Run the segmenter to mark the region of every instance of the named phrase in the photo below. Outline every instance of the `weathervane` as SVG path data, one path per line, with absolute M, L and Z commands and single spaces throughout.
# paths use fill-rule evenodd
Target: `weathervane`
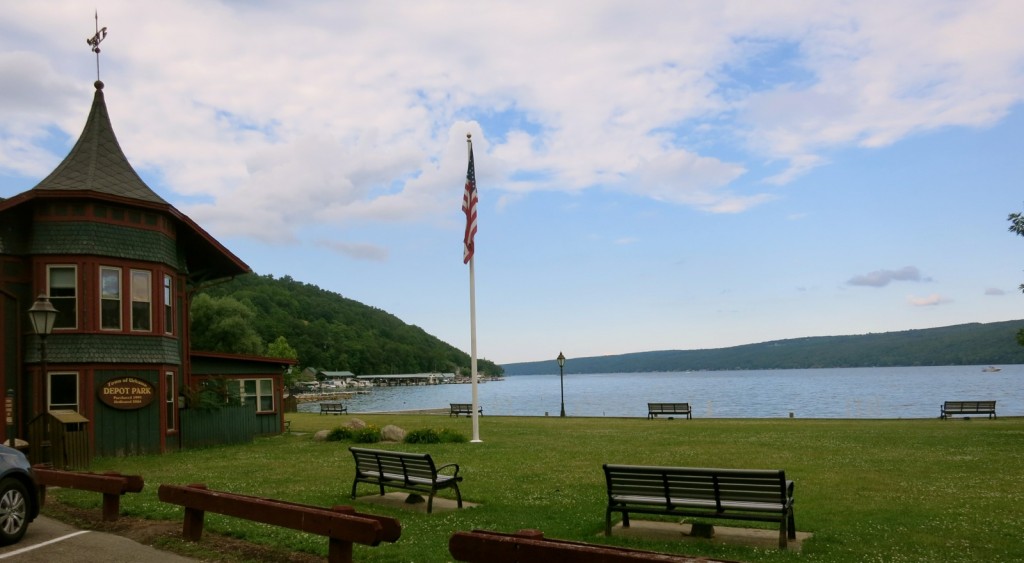
M 96 27 L 96 31 L 93 37 L 87 39 L 87 44 L 91 45 L 91 50 L 96 53 L 97 81 L 100 81 L 99 59 L 99 55 L 101 51 L 99 47 L 100 43 L 104 40 L 107 34 L 107 27 L 99 28 L 98 23 L 98 11 L 95 12 Z

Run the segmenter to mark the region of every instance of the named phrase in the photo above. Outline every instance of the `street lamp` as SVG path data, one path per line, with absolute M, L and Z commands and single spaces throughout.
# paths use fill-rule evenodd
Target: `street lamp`
M 564 394 L 564 369 L 565 357 L 560 350 L 557 360 L 560 370 L 560 382 L 561 402 L 561 406 L 560 417 L 565 417 Z
M 58 312 L 53 306 L 45 294 L 40 294 L 32 306 L 28 311 L 29 318 L 34 332 L 38 337 L 40 341 L 40 358 L 44 389 L 48 389 L 47 376 L 47 359 L 45 342 L 46 337 L 50 335 L 53 329 Z

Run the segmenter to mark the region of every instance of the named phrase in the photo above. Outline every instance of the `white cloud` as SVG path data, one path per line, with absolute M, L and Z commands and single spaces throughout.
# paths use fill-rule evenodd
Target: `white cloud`
M 908 302 L 915 307 L 932 306 L 936 306 L 950 302 L 950 300 L 945 298 L 938 294 L 932 294 L 924 297 L 912 296 L 908 297 Z
M 1023 99 L 1024 4 L 1017 2 L 862 2 L 830 6 L 804 1 L 635 4 L 612 1 L 467 5 L 455 2 L 342 4 L 312 1 L 289 5 L 185 1 L 151 4 L 109 1 L 99 18 L 110 30 L 100 59 L 108 103 L 120 141 L 135 166 L 161 178 L 160 192 L 216 232 L 293 240 L 300 225 L 345 220 L 417 221 L 437 214 L 464 172 L 463 125 L 472 123 L 481 169 L 501 206 L 537 190 L 575 191 L 607 186 L 645 198 L 713 213 L 739 213 L 780 196 L 772 190 L 828 163 L 828 152 L 837 148 L 886 146 L 913 134 L 942 127 L 990 125 Z M 64 154 L 44 144 L 48 129 L 57 128 L 73 139 L 80 132 L 94 57 L 74 34 L 86 36 L 80 1 L 12 4 L 0 26 L 0 67 L 9 84 L 0 95 L 0 171 L 39 177 Z M 757 64 L 780 68 L 778 75 L 763 84 L 743 76 Z M 720 152 L 718 147 L 742 138 L 746 153 Z M 757 178 L 751 173 L 765 160 L 782 168 Z M 741 182 L 769 187 L 752 194 Z

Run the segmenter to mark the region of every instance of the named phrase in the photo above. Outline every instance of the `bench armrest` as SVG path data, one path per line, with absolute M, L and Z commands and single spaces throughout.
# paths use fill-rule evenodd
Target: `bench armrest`
M 436 472 L 440 474 L 444 469 L 450 468 L 454 467 L 454 472 L 451 477 L 457 477 L 459 470 L 459 465 L 455 463 L 452 463 L 441 466 L 436 469 Z
M 787 498 L 793 498 L 794 492 L 794 482 L 790 480 L 787 480 L 787 486 L 786 484 L 787 494 Z

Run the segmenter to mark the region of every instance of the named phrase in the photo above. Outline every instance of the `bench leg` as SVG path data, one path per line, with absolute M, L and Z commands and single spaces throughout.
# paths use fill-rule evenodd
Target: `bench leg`
M 432 504 L 434 496 L 434 491 L 431 491 L 431 492 L 428 498 L 428 503 L 427 512 L 428 514 L 432 513 Z
M 120 494 L 104 493 L 103 497 L 102 520 L 108 522 L 112 522 L 117 520 L 119 515 L 119 506 Z
M 327 561 L 330 563 L 352 563 L 353 559 L 353 543 L 333 538 L 329 538 L 329 551 Z
M 183 524 L 183 538 L 189 541 L 196 542 L 200 541 L 203 529 L 205 511 L 187 507 L 186 506 Z
M 456 493 L 457 497 L 457 505 L 459 509 L 462 509 L 463 507 L 462 499 L 460 490 L 457 484 L 457 482 L 453 487 Z
M 605 535 L 606 536 L 611 536 L 611 511 L 610 507 L 606 509 Z

